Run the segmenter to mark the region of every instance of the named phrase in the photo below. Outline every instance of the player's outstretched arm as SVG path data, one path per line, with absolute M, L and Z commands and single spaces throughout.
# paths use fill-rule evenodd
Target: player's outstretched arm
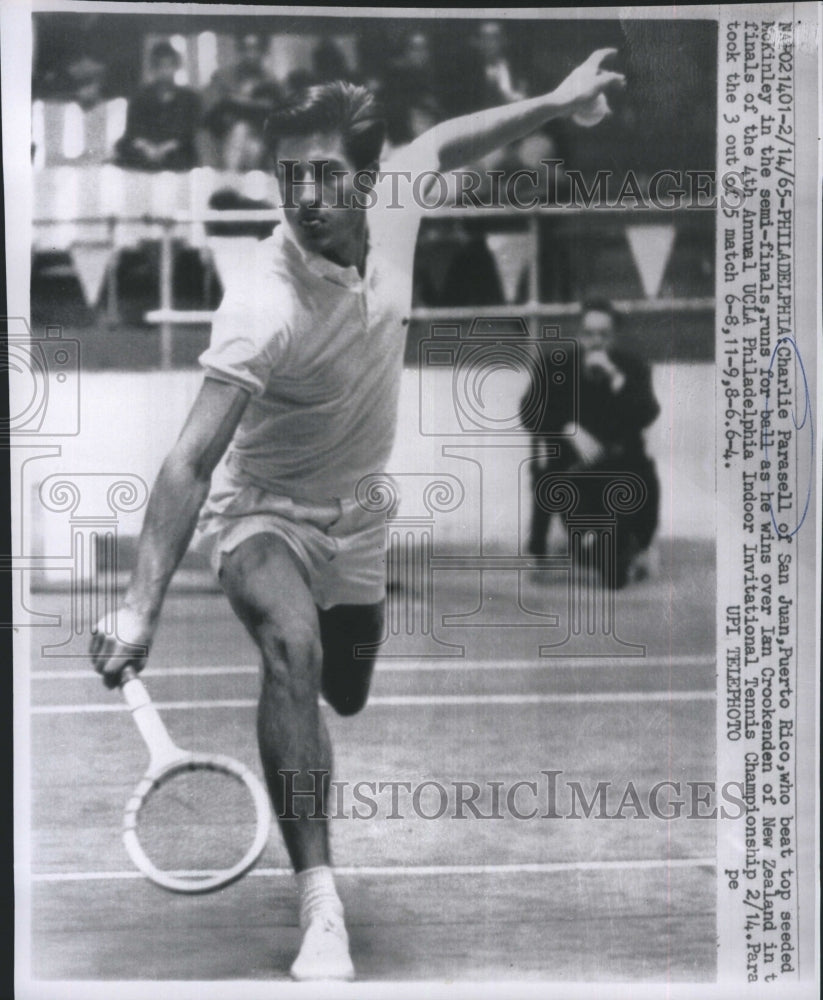
M 439 170 L 451 170 L 473 162 L 499 147 L 523 137 L 553 118 L 562 117 L 575 113 L 591 111 L 600 97 L 608 88 L 625 86 L 625 77 L 620 73 L 602 67 L 603 62 L 616 53 L 616 48 L 598 49 L 553 91 L 547 94 L 445 121 L 420 136 L 412 145 L 431 152 L 437 156 Z
M 150 647 L 168 585 L 191 540 L 200 510 L 207 496 L 212 472 L 228 446 L 250 398 L 249 392 L 236 386 L 206 377 L 177 442 L 164 461 L 151 493 L 139 542 L 135 570 L 117 617 L 119 639 L 98 630 L 91 642 L 93 665 L 109 688 L 117 685 L 122 668 L 130 662 L 139 670 L 144 662 L 129 656 L 129 646 Z

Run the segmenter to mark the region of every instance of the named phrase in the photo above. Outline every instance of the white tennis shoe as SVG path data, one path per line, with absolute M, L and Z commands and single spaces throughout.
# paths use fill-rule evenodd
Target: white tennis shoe
M 349 941 L 343 918 L 332 912 L 326 912 L 318 915 L 310 922 L 304 934 L 300 950 L 290 970 L 291 977 L 297 981 L 338 980 L 351 981 L 354 977 L 354 968 L 349 952 Z

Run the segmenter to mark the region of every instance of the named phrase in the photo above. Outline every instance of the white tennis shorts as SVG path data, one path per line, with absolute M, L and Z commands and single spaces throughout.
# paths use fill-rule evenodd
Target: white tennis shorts
M 260 534 L 275 534 L 286 542 L 302 570 L 316 605 L 323 609 L 343 604 L 375 604 L 386 596 L 386 571 L 385 558 L 386 528 L 385 515 L 363 510 L 355 500 L 335 500 L 316 503 L 275 495 L 256 485 L 242 484 L 226 477 L 211 494 L 201 513 L 193 543 L 195 549 L 208 555 L 214 572 L 218 575 L 223 554 L 232 553 L 243 541 Z

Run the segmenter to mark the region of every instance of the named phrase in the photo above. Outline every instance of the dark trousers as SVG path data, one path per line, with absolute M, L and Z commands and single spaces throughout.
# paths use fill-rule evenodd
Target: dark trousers
M 654 462 L 644 454 L 618 458 L 606 457 L 594 464 L 585 467 L 560 459 L 534 462 L 532 469 L 532 507 L 528 551 L 535 555 L 544 555 L 552 513 L 545 510 L 538 501 L 538 485 L 544 477 L 553 473 L 563 473 L 563 479 L 571 479 L 579 495 L 575 511 L 585 525 L 585 515 L 599 516 L 607 513 L 602 504 L 603 486 L 611 474 L 617 482 L 625 472 L 640 477 L 645 487 L 645 498 L 636 509 L 615 515 L 615 565 L 613 576 L 607 567 L 603 566 L 603 582 L 619 587 L 625 586 L 632 560 L 649 547 L 658 525 L 660 496 L 660 488 Z

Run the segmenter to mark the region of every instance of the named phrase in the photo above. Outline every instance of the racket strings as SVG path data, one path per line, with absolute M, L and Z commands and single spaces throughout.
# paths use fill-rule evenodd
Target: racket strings
M 257 826 L 255 803 L 248 788 L 238 776 L 217 768 L 198 765 L 178 771 L 155 784 L 143 802 L 137 816 L 136 833 L 140 846 L 149 860 L 158 870 L 194 880 L 227 871 L 240 862 L 254 842 Z

